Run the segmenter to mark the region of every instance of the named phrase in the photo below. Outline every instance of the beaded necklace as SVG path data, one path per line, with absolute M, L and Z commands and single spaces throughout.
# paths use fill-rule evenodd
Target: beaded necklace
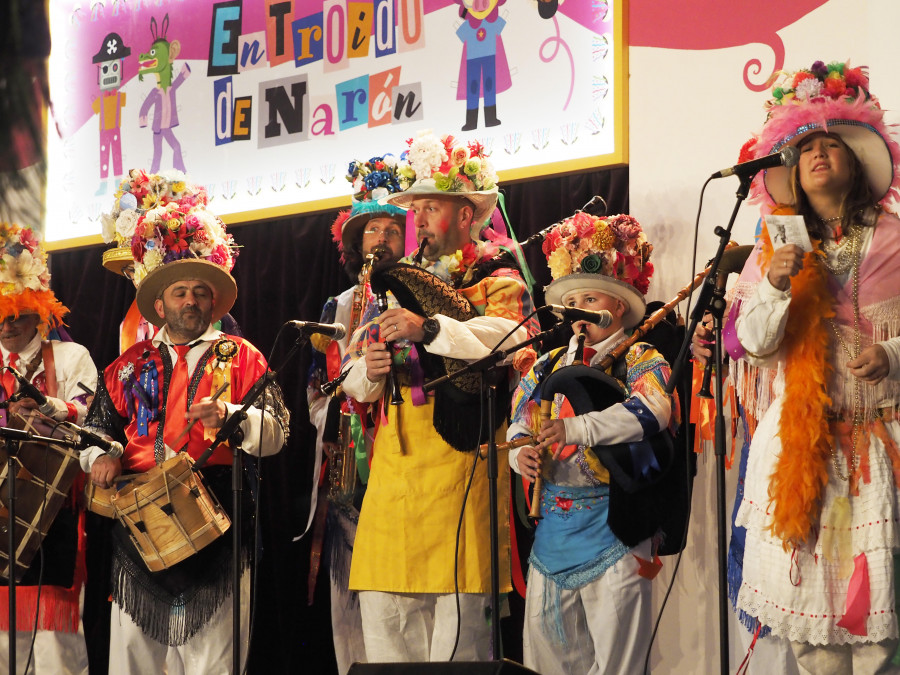
M 852 295 L 854 326 L 854 350 L 850 350 L 834 319 L 829 319 L 829 324 L 839 343 L 850 360 L 857 358 L 861 350 L 861 341 L 859 299 L 859 241 L 863 229 L 852 225 L 851 234 L 848 238 L 853 240 L 848 255 L 852 257 L 850 261 L 852 268 Z M 861 399 L 861 381 L 854 376 L 854 393 L 851 447 L 847 476 L 843 475 L 837 453 L 833 445 L 831 447 L 831 455 L 837 477 L 843 481 L 848 481 L 857 470 L 859 465 L 859 458 L 856 451 L 859 429 L 863 420 L 863 416 L 860 403 Z M 825 266 L 833 273 L 837 274 L 825 260 Z

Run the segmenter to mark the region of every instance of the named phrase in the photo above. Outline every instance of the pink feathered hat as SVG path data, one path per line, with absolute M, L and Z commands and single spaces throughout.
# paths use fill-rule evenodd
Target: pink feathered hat
M 864 168 L 874 197 L 879 201 L 892 201 L 900 195 L 900 179 L 897 168 L 900 163 L 900 147 L 891 135 L 889 126 L 884 122 L 884 113 L 876 97 L 870 93 L 866 67 L 851 68 L 849 63 L 834 62 L 827 65 L 817 60 L 810 68 L 783 74 L 772 89 L 772 98 L 767 103 L 768 117 L 753 146 L 753 157 L 760 157 L 777 152 L 788 145 L 796 146 L 805 136 L 815 132 L 836 133 L 852 149 Z M 757 176 L 751 190 L 753 200 L 771 204 L 792 204 L 790 169 L 779 165 Z

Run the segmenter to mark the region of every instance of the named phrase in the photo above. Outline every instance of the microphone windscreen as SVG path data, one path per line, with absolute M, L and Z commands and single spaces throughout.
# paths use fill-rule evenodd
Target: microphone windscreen
M 725 250 L 720 261 L 718 272 L 719 275 L 727 275 L 733 273 L 739 273 L 743 268 L 749 256 L 753 249 L 753 245 L 744 245 L 742 246 L 736 246 Z

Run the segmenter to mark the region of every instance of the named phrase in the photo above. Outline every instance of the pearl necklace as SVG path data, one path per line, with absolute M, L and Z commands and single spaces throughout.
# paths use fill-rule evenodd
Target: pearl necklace
M 822 218 L 820 217 L 819 219 L 821 223 L 825 224 L 833 222 L 840 220 L 843 216 L 841 215 L 840 215 L 828 218 Z
M 863 233 L 863 228 L 855 224 L 850 226 L 848 233 L 839 244 L 830 239 L 823 240 L 821 246 L 826 255 L 823 263 L 828 271 L 837 276 L 845 275 L 853 266 L 859 255 Z

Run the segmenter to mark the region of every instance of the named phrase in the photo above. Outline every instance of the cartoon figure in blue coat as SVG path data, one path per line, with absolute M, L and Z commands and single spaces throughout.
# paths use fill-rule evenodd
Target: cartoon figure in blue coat
M 179 40 L 168 41 L 166 36 L 169 24 L 168 14 L 165 14 L 160 31 L 155 18 L 151 18 L 151 34 L 154 40 L 148 53 L 142 53 L 139 58 L 138 78 L 142 81 L 145 74 L 155 74 L 157 84 L 144 101 L 139 113 L 139 127 L 146 127 L 148 123 L 148 115 L 153 108 L 152 130 L 153 134 L 153 156 L 149 173 L 157 173 L 160 166 L 162 150 L 162 142 L 164 138 L 173 151 L 173 167 L 182 172 L 186 171 L 179 142 L 176 138 L 173 129 L 179 125 L 176 100 L 176 90 L 190 75 L 190 66 L 184 63 L 178 76 L 173 79 L 174 61 L 182 49 Z
M 485 127 L 493 127 L 502 123 L 497 117 L 496 95 L 511 88 L 511 77 L 503 43 L 500 35 L 506 23 L 499 15 L 499 7 L 507 0 L 458 0 L 461 6 L 460 14 L 464 21 L 457 30 L 457 35 L 463 43 L 462 60 L 456 99 L 466 101 L 466 121 L 462 131 L 469 131 L 477 128 L 479 100 L 483 99 Z

